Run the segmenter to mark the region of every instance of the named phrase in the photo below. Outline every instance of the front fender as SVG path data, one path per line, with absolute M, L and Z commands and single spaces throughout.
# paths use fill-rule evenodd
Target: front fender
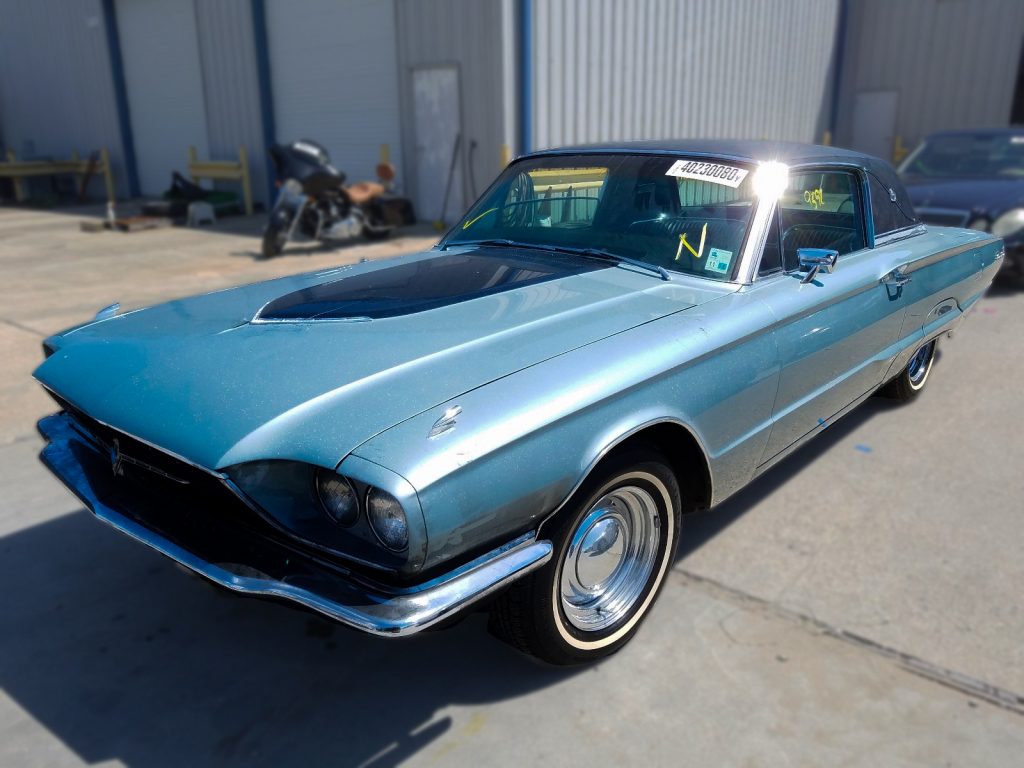
M 478 388 L 381 433 L 357 448 L 354 454 L 397 471 L 415 487 L 424 515 L 429 543 L 424 569 L 534 528 L 567 499 L 608 448 L 641 426 L 669 420 L 686 426 L 705 449 L 717 502 L 749 480 L 766 440 L 777 383 L 777 356 L 772 337 L 749 329 L 769 326 L 767 309 L 756 303 L 726 296 L 713 304 L 743 301 L 746 313 L 733 312 L 737 320 L 708 324 L 706 311 L 673 315 L 573 351 Z M 455 405 L 461 408 L 454 429 L 432 438 L 428 436 L 437 419 Z M 748 333 L 730 340 L 744 326 Z

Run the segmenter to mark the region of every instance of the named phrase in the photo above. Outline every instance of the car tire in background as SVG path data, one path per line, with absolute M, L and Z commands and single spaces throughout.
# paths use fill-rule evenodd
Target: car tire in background
M 900 374 L 883 386 L 878 392 L 881 396 L 903 402 L 907 402 L 916 398 L 925 386 L 935 359 L 937 340 L 933 339 L 917 350 Z
M 655 602 L 673 562 L 679 538 L 682 502 L 678 482 L 664 457 L 654 450 L 632 449 L 611 455 L 592 473 L 561 512 L 540 533 L 554 543 L 553 557 L 544 567 L 514 584 L 492 607 L 489 627 L 496 636 L 531 656 L 555 665 L 572 665 L 595 661 L 616 652 L 631 639 Z
M 263 234 L 260 254 L 263 259 L 267 259 L 272 258 L 282 253 L 287 239 L 287 233 L 279 224 L 272 219 L 267 225 Z
M 363 235 L 365 239 L 372 242 L 386 240 L 390 238 L 394 229 L 389 227 L 387 228 L 376 229 L 369 227 L 364 227 L 363 231 Z

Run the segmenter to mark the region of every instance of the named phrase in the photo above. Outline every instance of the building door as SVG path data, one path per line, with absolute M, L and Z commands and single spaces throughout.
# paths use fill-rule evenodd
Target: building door
M 852 139 L 852 148 L 881 158 L 887 161 L 892 161 L 896 128 L 898 97 L 898 91 L 871 91 L 857 93 L 854 109 Z
M 346 173 L 349 183 L 374 178 L 383 145 L 389 145 L 392 164 L 402 169 L 396 30 L 394 3 L 377 0 L 284 0 L 266 3 L 270 71 L 277 142 L 286 143 L 302 139 L 314 140 L 328 149 L 333 166 Z M 397 179 L 400 190 L 405 180 Z
M 161 0 L 117 0 L 116 7 L 119 40 L 123 54 L 126 85 L 141 191 L 145 196 L 159 195 L 170 187 L 172 171 L 186 172 L 188 146 L 195 146 L 201 158 L 208 158 L 207 127 L 194 4 L 179 2 L 168 3 Z
M 416 204 L 419 218 L 428 221 L 442 218 L 442 208 L 457 139 L 461 129 L 458 69 L 453 66 L 414 68 L 412 77 L 416 190 Z M 464 174 L 465 140 L 460 143 L 445 216 L 449 223 L 464 213 L 466 202 L 464 198 L 462 178 Z

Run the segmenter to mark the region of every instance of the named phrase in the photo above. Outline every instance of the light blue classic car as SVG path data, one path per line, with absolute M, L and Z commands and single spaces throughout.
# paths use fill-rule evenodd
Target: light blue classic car
M 522 650 L 553 663 L 580 663 L 611 654 L 631 638 L 658 595 L 678 544 L 681 515 L 718 504 L 877 391 L 909 401 L 926 385 L 939 338 L 951 332 L 988 287 L 1003 258 L 1003 242 L 979 231 L 921 225 L 893 169 L 875 158 L 832 148 L 772 143 L 689 141 L 557 149 L 515 160 L 432 251 L 260 283 L 121 314 L 112 309 L 43 343 L 47 357 L 34 375 L 59 403 L 60 412 L 41 421 L 44 463 L 102 520 L 229 590 L 295 602 L 352 627 L 381 635 L 407 635 L 451 618 L 472 605 L 490 607 L 493 631 Z

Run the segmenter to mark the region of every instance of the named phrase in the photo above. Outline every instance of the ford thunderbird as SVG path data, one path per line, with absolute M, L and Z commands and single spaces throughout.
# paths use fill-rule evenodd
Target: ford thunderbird
M 40 423 L 43 461 L 99 519 L 230 591 L 292 602 L 364 632 L 397 637 L 450 621 L 471 607 L 489 609 L 494 633 L 527 653 L 556 664 L 585 663 L 617 651 L 635 634 L 663 585 L 679 541 L 681 516 L 717 505 L 876 392 L 909 402 L 927 385 L 940 339 L 950 334 L 989 285 L 1005 253 L 1000 239 L 976 230 L 923 225 L 893 169 L 876 158 L 832 148 L 776 143 L 685 141 L 545 150 L 514 160 L 453 229 L 430 251 L 279 279 L 122 313 L 115 307 L 44 341 L 45 360 L 33 374 L 60 407 Z

